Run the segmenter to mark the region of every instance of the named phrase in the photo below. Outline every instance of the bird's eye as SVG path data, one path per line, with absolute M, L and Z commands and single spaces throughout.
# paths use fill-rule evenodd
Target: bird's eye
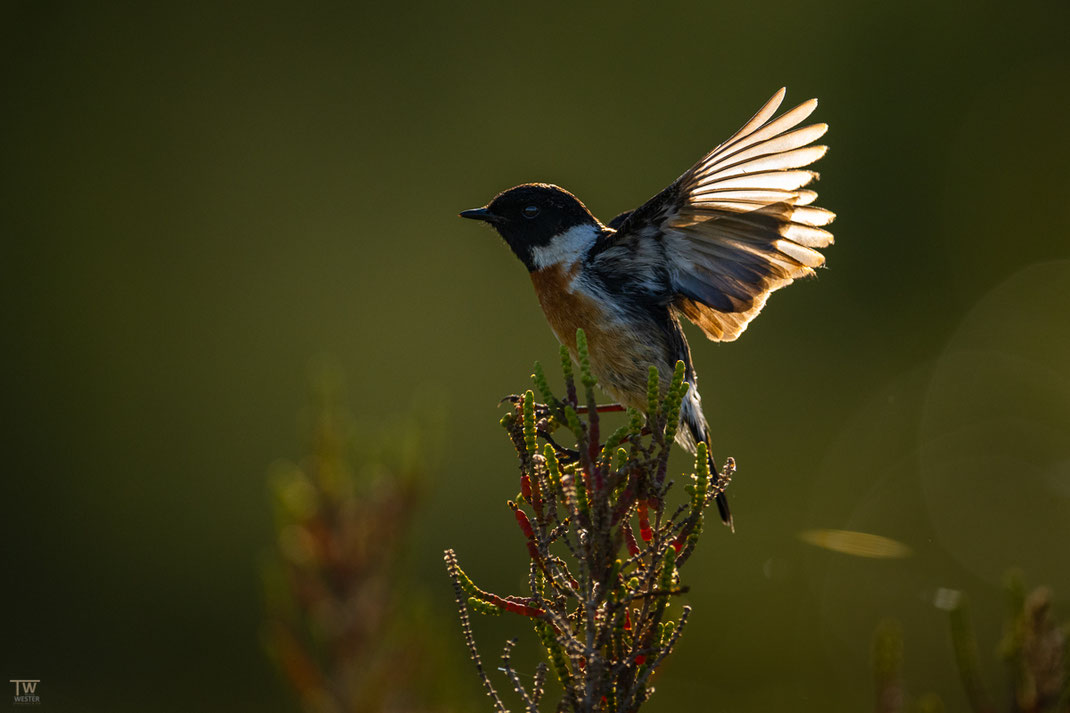
M 534 205 L 529 205 L 523 209 L 523 214 L 525 218 L 532 219 L 538 215 L 540 211 L 538 206 Z

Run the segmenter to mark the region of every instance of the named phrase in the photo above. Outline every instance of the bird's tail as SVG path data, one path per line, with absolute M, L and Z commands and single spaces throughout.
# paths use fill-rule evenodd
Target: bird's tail
M 681 423 L 683 427 L 678 430 L 676 439 L 679 444 L 691 453 L 696 451 L 698 442 L 706 442 L 711 476 L 716 477 L 719 472 L 712 455 L 713 451 L 708 425 L 701 406 L 701 398 L 693 383 L 681 405 Z M 722 522 L 734 532 L 734 524 L 726 495 L 722 492 L 716 495 L 716 502 Z

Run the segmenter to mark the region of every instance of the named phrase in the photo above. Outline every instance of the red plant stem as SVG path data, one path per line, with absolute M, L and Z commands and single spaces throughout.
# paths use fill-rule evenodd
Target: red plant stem
M 533 538 L 533 530 L 526 514 L 514 503 L 511 504 L 517 521 L 522 531 L 529 540 Z
M 541 495 L 541 490 L 538 482 L 538 478 L 531 478 L 526 474 L 521 475 L 521 496 L 530 503 L 535 511 L 537 520 L 541 522 L 543 519 L 543 503 Z
M 520 598 L 514 597 L 507 597 L 505 598 L 486 592 L 479 591 L 483 598 L 490 603 L 506 611 L 530 617 L 540 617 L 546 613 L 543 609 L 525 604 L 520 602 L 527 600 L 516 601 Z
M 502 608 L 507 611 L 529 617 L 537 618 L 543 616 L 546 612 L 540 608 L 506 602 Z
M 605 404 L 596 406 L 595 411 L 599 413 L 622 412 L 626 411 L 626 407 L 624 405 L 617 403 L 610 404 Z M 586 414 L 589 410 L 589 406 L 577 406 L 576 409 L 577 414 Z
M 537 476 L 530 479 L 529 484 L 531 494 L 529 499 L 535 512 L 537 520 L 541 522 L 544 520 L 543 501 L 539 479 Z
M 644 542 L 649 543 L 653 540 L 653 533 L 650 526 L 648 510 L 648 501 L 645 499 L 640 499 L 638 503 L 638 514 L 640 529 L 640 535 Z
M 479 588 L 466 577 L 457 564 L 454 557 L 451 561 L 452 551 L 448 551 L 447 555 L 451 573 L 459 593 L 464 592 L 477 599 L 507 611 L 525 616 L 541 618 L 545 616 L 545 610 L 527 603 L 536 600 L 529 598 L 523 598 L 514 596 L 502 597 Z M 463 587 L 460 582 L 462 577 L 467 581 L 468 587 Z
M 638 556 L 641 550 L 635 538 L 630 522 L 625 522 L 621 525 L 624 535 L 626 544 L 631 555 L 632 556 Z
M 523 603 L 532 600 L 513 596 L 505 597 L 498 596 L 492 593 L 477 589 L 478 598 L 502 609 L 510 612 L 530 617 L 540 617 L 545 614 L 545 610 Z
M 531 558 L 538 566 L 541 570 L 549 576 L 544 560 L 538 550 L 534 537 L 534 531 L 530 521 L 527 515 L 516 503 L 509 501 L 509 506 L 513 509 L 515 517 L 519 526 L 526 538 L 526 543 L 529 554 Z

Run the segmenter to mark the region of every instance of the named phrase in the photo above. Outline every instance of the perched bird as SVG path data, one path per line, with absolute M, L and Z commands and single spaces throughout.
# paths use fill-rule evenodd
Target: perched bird
M 677 442 L 693 454 L 700 440 L 712 447 L 688 344 L 678 318 L 686 317 L 713 341 L 734 341 L 764 306 L 771 292 L 812 274 L 825 260 L 816 249 L 832 245 L 833 234 L 821 228 L 834 220 L 833 212 L 812 206 L 817 194 L 805 188 L 818 174 L 802 169 L 822 157 L 828 147 L 812 144 L 828 130 L 824 123 L 797 128 L 818 106 L 814 98 L 774 118 L 786 92 L 782 88 L 738 131 L 646 203 L 603 224 L 572 193 L 551 184 L 527 183 L 501 192 L 486 207 L 460 212 L 461 217 L 490 222 L 528 270 L 541 306 L 556 337 L 576 356 L 576 330 L 583 327 L 588 339 L 591 368 L 603 389 L 625 406 L 645 410 L 648 366 L 656 366 L 666 383 L 678 359 L 684 362 L 690 387 L 682 407 Z M 732 528 L 731 514 L 723 494 L 717 499 L 723 522 Z

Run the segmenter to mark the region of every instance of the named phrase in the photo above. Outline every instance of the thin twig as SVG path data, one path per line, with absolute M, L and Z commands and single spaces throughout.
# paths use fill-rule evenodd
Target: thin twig
M 498 713 L 509 713 L 489 678 L 483 666 L 475 641 L 471 626 L 465 595 L 460 583 L 459 566 L 457 562 L 455 552 L 451 549 L 447 549 L 444 557 L 454 590 L 463 634 L 471 659 L 475 665 L 479 676 Z
M 536 703 L 528 693 L 521 683 L 516 673 L 512 667 L 510 659 L 512 648 L 517 644 L 517 638 L 507 640 L 501 655 L 501 669 L 514 685 L 514 690 L 519 694 L 525 705 L 529 713 L 539 713 Z

